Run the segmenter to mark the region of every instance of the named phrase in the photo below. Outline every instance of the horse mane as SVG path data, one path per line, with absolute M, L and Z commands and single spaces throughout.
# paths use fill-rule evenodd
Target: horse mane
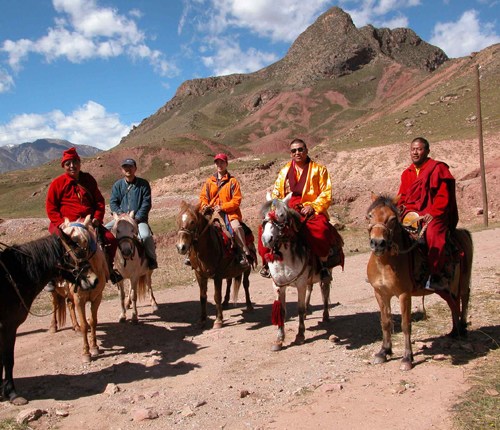
M 399 210 L 394 201 L 395 200 L 394 196 L 392 196 L 388 194 L 381 194 L 372 202 L 367 211 L 367 215 L 368 214 L 374 209 L 380 206 L 384 206 L 387 207 L 393 211 L 397 216 L 399 222 Z
M 24 273 L 27 282 L 38 284 L 46 272 L 55 269 L 56 265 L 63 259 L 64 250 L 59 238 L 55 235 L 51 235 L 28 242 L 24 244 L 15 244 L 7 248 L 0 253 L 0 259 L 7 267 L 10 273 Z

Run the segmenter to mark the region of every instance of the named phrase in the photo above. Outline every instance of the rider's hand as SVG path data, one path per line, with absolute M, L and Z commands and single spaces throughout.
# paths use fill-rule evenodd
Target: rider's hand
M 301 214 L 306 217 L 311 215 L 314 214 L 314 210 L 311 205 L 310 207 L 309 205 L 307 206 L 303 206 L 300 211 Z
M 92 220 L 92 224 L 95 228 L 96 227 L 100 226 L 101 223 L 100 220 L 99 220 L 95 218 L 93 219 Z
M 425 214 L 422 218 L 422 221 L 426 223 L 426 224 L 430 223 L 433 219 L 433 216 L 429 214 Z
M 221 211 L 221 207 L 218 205 L 217 205 L 213 207 L 213 210 L 215 213 L 219 213 Z

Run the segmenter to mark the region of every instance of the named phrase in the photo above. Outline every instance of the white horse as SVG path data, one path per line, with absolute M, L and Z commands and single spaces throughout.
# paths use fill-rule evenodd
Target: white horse
M 286 286 L 297 287 L 298 297 L 299 330 L 293 343 L 302 345 L 305 341 L 306 292 L 315 283 L 320 283 L 323 301 L 323 322 L 329 321 L 330 281 L 322 282 L 320 278 L 319 265 L 316 258 L 311 258 L 310 251 L 304 240 L 299 234 L 301 223 L 301 218 L 298 212 L 288 206 L 291 195 L 290 193 L 284 200 L 272 199 L 268 195 L 268 200 L 262 207 L 263 224 L 261 241 L 264 247 L 269 248 L 270 252 L 267 256 L 269 268 L 276 294 L 276 299 L 273 304 L 272 316 L 273 324 L 278 326 L 277 340 L 272 344 L 272 351 L 278 351 L 282 349 L 285 336 L 284 324 L 286 317 Z
M 132 312 L 131 323 L 138 323 L 137 303 L 137 299 L 141 300 L 146 296 L 146 288 L 149 292 L 150 302 L 153 312 L 158 311 L 158 306 L 152 290 L 152 286 L 151 277 L 153 270 L 149 269 L 148 264 L 143 245 L 138 237 L 138 225 L 134 218 L 134 211 L 128 213 L 124 213 L 119 215 L 113 214 L 115 221 L 111 231 L 118 241 L 118 248 L 115 257 L 114 263 L 116 270 L 118 270 L 124 279 L 116 284 L 119 290 L 122 310 L 119 318 L 119 322 L 126 322 L 126 309 L 132 307 Z M 129 279 L 130 283 L 130 287 L 128 297 L 125 297 L 124 284 L 125 279 Z

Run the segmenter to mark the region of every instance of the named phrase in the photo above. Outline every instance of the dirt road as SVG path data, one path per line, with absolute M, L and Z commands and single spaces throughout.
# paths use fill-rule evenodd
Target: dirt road
M 393 302 L 395 317 L 395 358 L 385 365 L 370 365 L 371 355 L 380 347 L 381 337 L 378 310 L 370 285 L 364 281 L 368 253 L 347 258 L 345 272 L 335 268 L 330 323 L 321 323 L 321 295 L 318 287 L 313 293 L 313 313 L 306 321 L 306 344 L 301 346 L 289 346 L 279 353 L 269 350 L 277 330 L 269 323 L 273 298 L 270 281 L 251 275 L 251 293 L 255 309 L 253 313 L 243 313 L 243 295 L 240 291 L 240 305 L 225 312 L 225 326 L 220 330 L 199 330 L 195 324 L 199 316 L 198 289 L 194 282 L 189 287 L 164 290 L 156 295 L 161 309 L 154 315 L 146 302 L 141 303 L 139 325 L 118 324 L 119 300 L 104 301 L 100 308 L 98 334 L 102 354 L 90 364 L 81 363 L 81 338 L 68 327 L 56 334 L 48 334 L 50 316 L 30 317 L 20 329 L 16 349 L 15 377 L 18 390 L 31 401 L 23 408 L 0 402 L 0 420 L 15 416 L 28 409 L 41 409 L 47 413 L 29 425 L 35 429 L 164 429 L 175 428 L 198 429 L 321 429 L 343 428 L 400 429 L 447 429 L 451 427 L 450 408 L 468 387 L 466 378 L 470 370 L 479 363 L 490 359 L 490 348 L 500 341 L 500 320 L 483 311 L 481 297 L 488 297 L 497 310 L 499 301 L 500 229 L 474 233 L 475 255 L 469 338 L 465 341 L 450 341 L 444 336 L 450 329 L 449 314 L 436 296 L 425 299 L 430 319 L 412 325 L 416 366 L 411 372 L 402 373 L 399 368 L 402 349 L 397 302 Z M 289 289 L 287 300 L 290 319 L 286 325 L 287 342 L 291 342 L 297 330 L 295 290 Z M 414 300 L 414 308 L 419 319 L 420 300 Z M 209 306 L 212 317 L 215 307 Z

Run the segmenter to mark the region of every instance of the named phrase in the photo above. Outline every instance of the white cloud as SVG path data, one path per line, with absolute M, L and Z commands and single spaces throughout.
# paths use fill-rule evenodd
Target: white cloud
M 84 105 L 67 115 L 58 110 L 43 114 L 24 114 L 14 117 L 8 124 L 0 125 L 0 146 L 8 144 L 31 141 L 41 138 L 56 138 L 65 139 L 76 144 L 90 145 L 103 149 L 108 149 L 118 144 L 121 138 L 128 134 L 133 124 L 127 125 L 121 123 L 117 114 L 108 113 L 103 106 L 93 101 L 89 101 Z
M 137 26 L 135 21 L 140 15 L 137 10 L 132 10 L 129 18 L 118 13 L 116 9 L 97 6 L 95 0 L 53 0 L 54 9 L 60 14 L 55 20 L 55 25 L 47 30 L 47 34 L 36 40 L 21 39 L 17 41 L 7 40 L 0 46 L 0 50 L 8 54 L 8 63 L 13 70 L 19 70 L 23 61 L 32 53 L 41 55 L 49 62 L 60 58 L 64 58 L 71 62 L 77 63 L 96 58 L 104 59 L 126 55 L 133 59 L 140 59 L 149 61 L 155 72 L 162 76 L 171 76 L 178 73 L 176 67 L 170 64 L 161 51 L 151 49 L 146 43 L 146 36 Z
M 467 10 L 460 18 L 457 22 L 437 23 L 434 28 L 430 43 L 439 47 L 445 51 L 448 56 L 454 58 L 469 55 L 471 52 L 478 51 L 493 44 L 500 42 L 500 36 L 495 33 L 494 24 L 486 22 L 479 22 L 478 13 L 476 10 Z
M 212 43 L 216 46 L 215 55 L 210 55 L 202 56 L 202 60 L 205 66 L 213 70 L 214 74 L 218 76 L 236 73 L 248 73 L 253 72 L 262 68 L 273 62 L 278 61 L 276 54 L 263 52 L 253 48 L 243 51 L 237 41 L 233 40 L 219 38 Z
M 12 76 L 5 70 L 0 68 L 0 94 L 3 93 L 7 92 L 13 88 L 14 86 L 14 80 Z
M 400 11 L 407 8 L 419 6 L 422 0 L 341 0 L 340 3 L 345 6 L 345 11 L 350 14 L 355 26 L 360 27 L 371 24 L 376 27 L 399 28 L 408 26 L 408 18 Z M 353 2 L 360 5 L 352 9 L 346 7 Z M 394 17 L 390 17 L 391 14 L 398 14 Z

